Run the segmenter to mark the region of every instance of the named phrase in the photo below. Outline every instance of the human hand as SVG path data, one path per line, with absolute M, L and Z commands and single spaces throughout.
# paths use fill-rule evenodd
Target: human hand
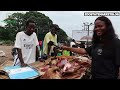
M 120 68 L 119 66 L 118 78 L 119 80 L 120 78 Z
M 118 74 L 118 79 L 120 79 L 120 71 Z
M 50 46 L 54 45 L 54 42 L 53 41 L 49 41 L 48 45 L 50 45 Z
M 23 63 L 22 62 L 21 67 L 24 67 L 29 66 L 27 64 Z
M 38 57 L 38 61 L 43 62 L 46 60 L 40 57 Z
M 119 75 L 117 79 L 120 79 L 120 75 Z
M 67 49 L 67 46 L 61 45 L 60 47 L 61 51 L 62 49 L 65 50 Z

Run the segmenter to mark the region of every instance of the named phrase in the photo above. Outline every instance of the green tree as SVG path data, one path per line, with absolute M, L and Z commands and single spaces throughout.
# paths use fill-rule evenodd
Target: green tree
M 63 41 L 67 41 L 67 37 L 68 37 L 66 33 L 67 32 L 65 32 L 61 29 L 60 29 L 57 35 L 58 35 L 58 42 Z
M 52 20 L 47 16 L 46 15 L 36 11 L 28 11 L 30 12 L 22 13 L 12 13 L 14 14 L 7 16 L 9 17 L 4 20 L 4 21 L 6 24 L 4 28 L 5 30 L 1 33 L 5 33 L 4 34 L 2 35 L 7 34 L 7 37 L 5 37 L 6 39 L 14 41 L 15 39 L 15 35 L 16 37 L 17 32 L 25 30 L 25 24 L 28 19 L 33 19 L 35 21 L 36 25 L 36 31 L 38 38 L 38 40 L 44 40 L 44 36 L 45 36 L 48 31 L 49 33 L 49 27 L 52 23 L 53 24 Z M 67 36 L 67 34 L 61 29 L 58 33 L 58 41 L 65 40 L 66 40 Z
M 24 27 L 23 22 L 23 18 L 24 14 L 20 13 L 12 13 L 14 14 L 7 16 L 9 17 L 5 19 L 4 22 L 6 23 L 5 28 L 7 30 L 8 34 L 8 39 L 14 41 L 15 39 L 15 37 L 17 33 L 18 32 L 23 30 L 23 25 Z
M 45 35 L 49 30 L 49 26 L 53 23 L 51 19 L 47 16 L 46 16 L 43 14 L 39 12 L 35 11 L 28 11 L 30 12 L 26 12 L 26 14 L 24 16 L 24 21 L 28 20 L 29 19 L 33 19 L 36 23 L 36 27 L 38 38 L 39 40 L 43 40 Z
M 49 27 L 52 23 L 53 24 L 52 20 L 47 16 L 46 15 L 36 11 L 28 11 L 30 12 L 26 12 L 26 14 L 24 16 L 24 21 L 26 21 L 28 19 L 32 19 L 36 22 L 36 26 L 38 38 L 38 40 L 44 40 L 44 38 L 47 32 L 49 32 Z M 67 35 L 61 28 L 60 31 L 58 33 L 58 41 L 65 40 L 67 39 Z
M 24 14 L 22 13 L 13 13 L 13 14 L 8 16 L 8 18 L 4 20 L 6 23 L 5 27 L 8 28 L 9 28 L 13 29 L 17 32 L 21 31 L 24 25 L 23 26 L 23 22 Z

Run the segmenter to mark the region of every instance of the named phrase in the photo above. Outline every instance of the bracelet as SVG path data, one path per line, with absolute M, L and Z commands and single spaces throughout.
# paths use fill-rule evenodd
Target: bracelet
M 38 59 L 41 59 L 41 57 L 38 57 Z

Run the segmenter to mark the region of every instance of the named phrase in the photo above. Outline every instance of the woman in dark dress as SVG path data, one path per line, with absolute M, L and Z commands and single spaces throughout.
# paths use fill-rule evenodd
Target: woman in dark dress
M 106 17 L 105 16 L 101 16 L 97 18 L 94 23 L 95 27 L 94 25 L 93 35 L 92 44 L 90 47 L 86 48 L 73 48 L 65 46 L 61 46 L 61 48 L 74 52 L 80 54 L 89 54 L 92 58 L 91 69 L 92 79 L 116 79 L 120 78 L 120 41 L 116 35 L 112 24 L 110 20 Z

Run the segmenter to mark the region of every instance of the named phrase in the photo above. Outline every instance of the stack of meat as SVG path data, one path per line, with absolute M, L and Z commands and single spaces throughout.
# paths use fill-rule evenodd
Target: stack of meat
M 48 63 L 44 66 L 40 68 L 42 72 L 46 72 L 41 76 L 41 79 L 71 79 L 80 78 L 84 75 L 85 75 L 86 70 L 89 68 L 90 68 L 90 60 L 88 59 L 82 60 L 79 58 L 73 58 L 72 56 L 71 60 L 69 57 L 69 59 L 65 57 L 63 57 L 59 58 L 61 57 L 57 58 L 56 60 L 49 60 L 49 63 Z

